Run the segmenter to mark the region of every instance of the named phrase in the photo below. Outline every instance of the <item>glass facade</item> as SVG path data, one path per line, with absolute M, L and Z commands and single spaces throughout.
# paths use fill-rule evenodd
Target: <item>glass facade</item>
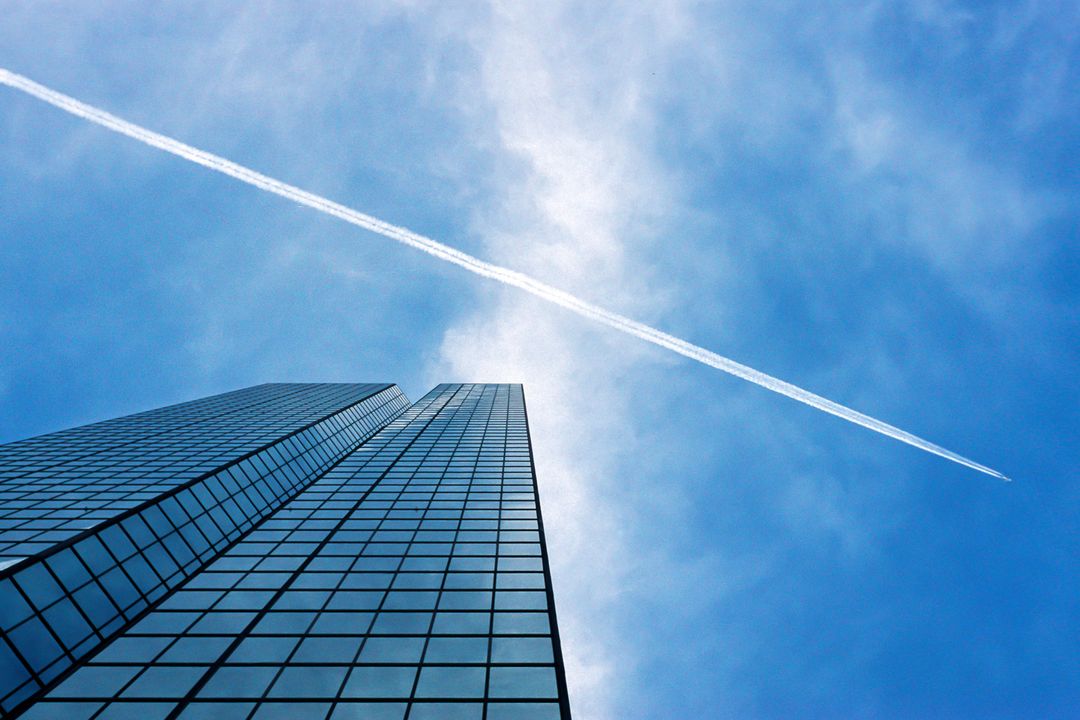
M 0 540 L 8 555 L 0 579 L 0 707 L 7 712 L 41 691 L 46 685 L 214 557 L 226 546 L 409 405 L 396 386 L 382 385 L 267 385 L 6 445 L 0 449 L 3 466 Z
M 188 571 L 98 638 L 51 677 L 39 677 L 28 701 L 13 694 L 3 710 L 31 718 L 477 718 L 568 719 L 569 713 L 522 389 L 516 385 L 441 385 L 410 407 L 392 386 L 369 386 L 367 415 L 380 427 L 312 467 L 305 478 L 267 497 L 268 511 L 212 542 L 203 542 L 204 554 Z M 99 540 L 117 560 L 135 544 L 129 516 L 117 524 L 130 542 L 121 550 L 107 540 Z M 225 502 L 224 482 L 214 476 L 215 492 L 208 488 L 200 506 Z M 168 514 L 144 518 L 149 533 L 162 536 Z M 19 594 L 40 593 L 37 576 L 17 582 Z M 22 667 L 9 662 L 21 679 L 33 670 L 21 655 Z M 50 565 L 50 578 L 68 587 Z M 6 636 L 7 651 L 19 646 Z
M 46 550 L 165 492 L 325 418 L 390 386 L 388 385 L 264 385 L 0 446 L 0 567 Z

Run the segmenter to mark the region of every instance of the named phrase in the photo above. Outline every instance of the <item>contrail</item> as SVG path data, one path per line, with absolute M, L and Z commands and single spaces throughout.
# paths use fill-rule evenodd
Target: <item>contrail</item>
M 0 67 L 0 83 L 21 91 L 69 113 L 159 149 L 239 180 L 248 184 L 327 214 L 429 254 L 479 275 L 517 288 L 588 318 L 851 422 L 986 474 L 1008 481 L 1008 477 L 997 471 L 886 423 L 654 328 L 583 300 L 522 273 L 484 261 L 452 247 L 259 173 L 241 165 L 149 130 L 51 89 Z

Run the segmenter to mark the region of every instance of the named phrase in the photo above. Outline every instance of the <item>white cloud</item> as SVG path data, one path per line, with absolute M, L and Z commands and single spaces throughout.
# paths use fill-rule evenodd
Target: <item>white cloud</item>
M 1000 273 L 1022 253 L 1039 252 L 1028 243 L 1030 233 L 1052 208 L 1049 199 L 1029 190 L 1017 177 L 972 153 L 961 133 L 937 126 L 882 81 L 875 79 L 860 58 L 840 55 L 831 59 L 830 76 L 835 108 L 833 120 L 839 175 L 857 191 L 858 201 L 851 203 L 879 222 L 895 218 L 900 221 L 888 235 L 899 245 L 908 245 L 929 263 L 959 279 L 958 288 L 978 289 L 983 283 L 995 281 Z
M 726 149 L 750 149 L 779 164 L 785 152 L 814 148 L 805 160 L 829 179 L 840 178 L 858 188 L 843 212 L 870 212 L 898 225 L 889 242 L 905 243 L 962 287 L 973 286 L 965 272 L 979 266 L 997 272 L 1042 216 L 1041 202 L 1016 179 L 970 151 L 962 137 L 935 124 L 870 73 L 846 45 L 873 17 L 865 13 L 837 32 L 804 34 L 797 40 L 816 62 L 800 63 L 777 42 L 783 22 L 739 10 L 719 10 L 720 19 L 699 22 L 682 8 L 601 10 L 565 3 L 496 7 L 489 20 L 469 30 L 481 67 L 478 89 L 457 91 L 476 123 L 485 121 L 477 106 L 487 108 L 502 149 L 520 162 L 503 164 L 499 194 L 477 212 L 473 229 L 484 239 L 486 255 L 611 306 L 659 316 L 672 296 L 649 290 L 641 272 L 653 247 L 650 232 L 688 211 L 676 198 L 680 181 L 655 150 L 658 115 L 664 102 L 683 103 L 684 119 L 721 168 L 730 161 Z M 496 292 L 486 306 L 445 333 L 441 358 L 430 377 L 522 381 L 529 398 L 574 707 L 582 718 L 614 716 L 635 690 L 625 685 L 642 650 L 632 650 L 612 610 L 619 604 L 656 600 L 643 591 L 642 578 L 708 606 L 767 577 L 779 547 L 762 548 L 749 571 L 742 556 L 712 547 L 689 561 L 664 545 L 647 547 L 629 530 L 649 521 L 640 498 L 625 498 L 617 477 L 621 442 L 635 442 L 634 388 L 619 380 L 646 377 L 655 356 L 579 325 L 577 321 L 510 293 Z M 779 486 L 767 493 L 791 538 L 828 549 L 857 564 L 876 556 L 876 539 L 890 527 L 879 515 L 904 503 L 890 491 L 862 500 L 826 472 L 800 471 L 793 462 L 814 452 L 764 445 L 774 456 Z M 970 20 L 946 7 L 922 2 L 914 9 L 922 21 L 955 29 Z M 872 352 L 857 361 L 885 375 L 881 383 L 902 386 L 901 369 L 873 354 L 886 350 L 873 342 Z M 673 483 L 652 499 L 676 507 L 686 489 Z M 752 242 L 754 228 L 733 227 L 725 242 Z M 781 446 L 800 434 L 769 426 Z M 740 637 L 747 658 L 761 638 Z M 674 590 L 697 577 L 696 593 Z M 820 200 L 836 203 L 838 193 L 825 191 Z M 725 246 L 712 247 L 716 257 L 725 257 Z M 713 287 L 712 303 L 727 292 Z
M 480 65 L 479 87 L 458 97 L 463 106 L 485 105 L 502 150 L 514 160 L 506 163 L 499 193 L 474 216 L 474 231 L 484 239 L 486 256 L 533 273 L 556 285 L 616 307 L 658 309 L 656 298 L 648 295 L 634 265 L 634 243 L 647 243 L 649 226 L 664 212 L 670 180 L 641 143 L 649 143 L 650 108 L 641 99 L 649 71 L 647 55 L 664 43 L 670 16 L 662 10 L 627 8 L 598 11 L 562 3 L 496 5 L 488 22 L 470 32 Z M 635 658 L 614 619 L 615 609 L 632 591 L 635 554 L 625 531 L 636 521 L 615 474 L 621 448 L 633 447 L 636 420 L 632 408 L 638 388 L 622 381 L 652 352 L 588 326 L 580 320 L 513 292 L 491 292 L 484 308 L 445 332 L 441 361 L 432 369 L 431 378 L 524 382 L 533 434 L 572 701 L 576 718 L 613 718 Z M 603 15 L 583 21 L 578 12 Z

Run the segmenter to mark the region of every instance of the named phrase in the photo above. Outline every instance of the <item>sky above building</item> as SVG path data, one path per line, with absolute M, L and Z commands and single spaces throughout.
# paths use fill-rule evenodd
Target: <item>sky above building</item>
M 265 381 L 398 382 L 414 401 L 437 382 L 524 382 L 531 423 L 572 702 L 578 718 L 742 717 L 1071 717 L 1080 703 L 1079 521 L 1080 263 L 1077 155 L 1080 150 L 1080 11 L 1070 2 L 892 3 L 468 3 L 187 3 L 150 9 L 141 3 L 5 3 L 0 24 L 0 65 L 155 130 L 547 282 L 899 426 L 1014 477 L 1008 485 L 812 410 L 386 240 L 92 126 L 6 88 L 0 88 L 0 432 L 2 442 Z

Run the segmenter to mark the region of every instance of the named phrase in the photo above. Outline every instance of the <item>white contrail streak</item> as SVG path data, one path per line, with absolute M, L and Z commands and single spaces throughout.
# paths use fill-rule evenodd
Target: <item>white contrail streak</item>
M 449 246 L 269 177 L 220 157 L 151 131 L 41 85 L 0 67 L 0 83 L 21 91 L 69 113 L 190 161 L 404 244 L 466 269 L 478 275 L 515 287 L 588 318 L 851 422 L 952 461 L 1003 480 L 1010 479 L 999 472 L 893 426 L 708 350 L 634 320 L 592 304 L 519 272 L 487 262 Z

